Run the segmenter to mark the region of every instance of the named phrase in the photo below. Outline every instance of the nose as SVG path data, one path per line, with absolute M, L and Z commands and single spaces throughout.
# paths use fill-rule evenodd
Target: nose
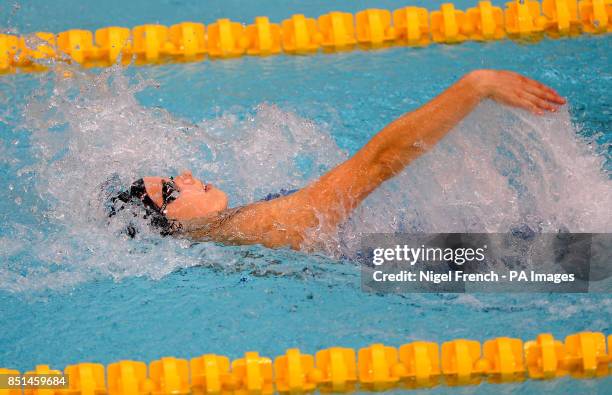
M 191 171 L 186 170 L 182 172 L 180 177 L 185 181 L 189 183 L 193 183 L 193 176 L 191 172 Z
M 189 171 L 184 171 L 180 176 L 181 181 L 185 184 L 188 185 L 194 184 L 194 180 L 191 172 Z

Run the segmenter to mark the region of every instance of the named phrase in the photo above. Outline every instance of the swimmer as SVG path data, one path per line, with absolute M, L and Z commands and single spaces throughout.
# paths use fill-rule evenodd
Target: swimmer
M 491 99 L 499 103 L 528 110 L 539 115 L 547 111 L 555 112 L 566 101 L 549 87 L 514 72 L 490 70 L 477 70 L 467 74 L 442 93 L 421 107 L 396 119 L 381 130 L 353 156 L 301 189 L 236 208 L 228 208 L 228 197 L 223 191 L 196 178 L 188 170 L 176 177 L 145 177 L 132 184 L 131 188 L 112 198 L 111 216 L 131 204 L 143 205 L 152 225 L 161 229 L 162 234 L 188 238 L 197 241 L 215 241 L 227 244 L 259 244 L 272 248 L 288 247 L 307 250 L 316 249 L 319 241 L 334 233 L 366 197 L 386 181 L 399 173 L 416 158 L 428 151 L 484 99 Z M 133 237 L 135 233 L 134 227 L 127 232 Z

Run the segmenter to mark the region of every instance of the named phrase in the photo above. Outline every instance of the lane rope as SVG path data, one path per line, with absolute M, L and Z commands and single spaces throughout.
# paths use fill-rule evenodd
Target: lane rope
M 232 361 L 226 356 L 211 354 L 201 355 L 190 360 L 168 357 L 153 361 L 147 366 L 144 362 L 124 360 L 104 366 L 96 363 L 80 363 L 67 366 L 62 372 L 41 364 L 21 377 L 66 375 L 68 388 L 59 389 L 41 388 L 26 388 L 25 395 L 83 395 L 106 394 L 114 395 L 209 394 L 232 391 L 238 394 L 270 394 L 274 393 L 319 391 L 348 392 L 355 390 L 376 391 L 394 388 L 405 389 L 427 388 L 439 385 L 476 385 L 486 381 L 492 383 L 510 383 L 533 379 L 554 379 L 569 375 L 575 378 L 594 378 L 608 375 L 612 354 L 612 334 L 607 339 L 609 349 L 606 353 L 606 336 L 599 332 L 581 332 L 567 336 L 563 342 L 546 333 L 538 335 L 536 339 L 525 342 L 518 338 L 500 337 L 485 341 L 482 347 L 479 341 L 462 339 L 448 341 L 439 346 L 436 342 L 415 341 L 396 348 L 380 344 L 373 344 L 356 351 L 350 348 L 334 347 L 318 351 L 315 355 L 303 354 L 295 347 L 273 360 L 256 352 L 246 352 L 243 357 Z M 0 389 L 0 395 L 21 395 L 21 389 Z M 0 368 L 0 375 L 18 375 L 19 371 Z
M 319 16 L 316 20 L 297 13 L 279 24 L 273 23 L 265 16 L 256 17 L 253 24 L 247 26 L 224 17 L 208 25 L 196 22 L 182 22 L 169 27 L 157 24 L 147 24 L 132 28 L 113 26 L 92 31 L 75 29 L 58 33 L 38 32 L 23 36 L 0 34 L 0 73 L 40 71 L 49 60 L 75 62 L 87 67 L 106 67 L 117 63 L 154 64 L 201 61 L 206 58 L 231 58 L 245 55 L 260 56 L 280 54 L 306 54 L 350 50 L 355 48 L 372 49 L 395 45 L 424 46 L 434 43 L 445 44 L 457 44 L 467 41 L 489 41 L 507 38 L 533 43 L 545 36 L 554 38 L 578 36 L 583 33 L 604 34 L 612 31 L 612 0 L 543 0 L 541 4 L 534 0 L 515 0 L 507 3 L 504 9 L 492 5 L 490 1 L 480 1 L 476 6 L 463 11 L 458 9 L 451 3 L 444 3 L 436 10 L 410 6 L 391 11 L 382 9 L 368 9 L 353 14 L 335 11 Z

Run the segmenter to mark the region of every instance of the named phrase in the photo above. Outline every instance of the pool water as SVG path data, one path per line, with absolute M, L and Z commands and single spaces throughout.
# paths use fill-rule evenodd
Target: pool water
M 522 45 L 509 41 L 416 49 L 404 47 L 301 57 L 282 56 L 122 69 L 72 70 L 69 78 L 63 65 L 48 73 L 7 75 L 0 78 L 0 313 L 0 365 L 24 370 L 43 362 L 59 369 L 72 362 L 93 361 L 106 364 L 121 359 L 150 361 L 168 355 L 186 358 L 214 352 L 234 358 L 251 349 L 273 357 L 294 346 L 309 353 L 334 345 L 358 348 L 377 341 L 396 346 L 415 340 L 444 341 L 457 338 L 486 339 L 503 335 L 528 339 L 547 331 L 560 338 L 583 329 L 611 333 L 612 299 L 609 293 L 577 294 L 426 294 L 378 295 L 361 292 L 358 266 L 353 261 L 361 235 L 368 232 L 431 231 L 505 231 L 522 222 L 543 231 L 565 228 L 575 231 L 610 232 L 612 228 L 611 131 L 610 37 L 583 37 Z M 125 223 L 105 218 L 101 184 L 122 185 L 144 174 L 171 174 L 186 168 L 229 192 L 232 205 L 244 204 L 281 189 L 299 188 L 355 152 L 389 121 L 427 101 L 466 72 L 480 67 L 517 70 L 556 88 L 570 103 L 559 113 L 540 118 L 485 102 L 433 150 L 371 196 L 321 253 L 311 254 L 257 247 L 228 247 L 209 243 L 193 244 L 157 236 L 143 225 L 136 241 L 120 233 Z M 259 5 L 217 0 L 205 8 L 193 2 L 76 2 L 72 1 L 15 3 L 0 9 L 5 29 L 20 33 L 159 22 L 167 25 L 185 20 L 209 21 L 224 16 L 246 23 L 260 13 L 277 22 L 297 11 L 312 16 L 336 9 L 353 12 L 371 6 L 392 9 L 407 5 L 400 1 L 306 2 L 275 0 Z M 427 392 L 610 393 L 612 379 L 580 380 L 568 379 L 460 389 L 437 387 Z M 426 2 L 431 10 L 441 2 Z M 473 4 L 462 0 L 457 8 Z

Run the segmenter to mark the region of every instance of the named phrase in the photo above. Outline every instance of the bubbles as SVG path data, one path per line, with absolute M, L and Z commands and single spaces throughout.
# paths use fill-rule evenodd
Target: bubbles
M 319 235 L 327 257 L 252 247 L 232 247 L 159 237 L 142 219 L 125 210 L 109 221 L 105 205 L 105 194 L 127 187 L 134 179 L 149 175 L 172 175 L 189 168 L 196 176 L 228 192 L 231 206 L 246 204 L 278 190 L 300 188 L 347 158 L 334 141 L 326 127 L 265 102 L 252 109 L 237 108 L 193 124 L 177 117 L 162 108 L 143 106 L 135 95 L 158 84 L 152 80 L 132 79 L 118 68 L 105 69 L 98 74 L 59 65 L 55 74 L 41 74 L 39 88 L 23 107 L 23 129 L 28 131 L 29 143 L 17 147 L 0 146 L 20 180 L 9 190 L 13 206 L 9 207 L 0 241 L 0 258 L 10 263 L 0 268 L 0 289 L 16 292 L 70 287 L 102 276 L 120 280 L 128 276 L 145 276 L 156 280 L 179 268 L 202 265 L 234 270 L 251 269 L 261 273 L 300 274 L 334 262 L 329 257 L 354 256 L 363 232 L 501 232 L 525 225 L 537 231 L 609 232 L 612 228 L 608 213 L 612 203 L 612 184 L 602 168 L 602 160 L 576 134 L 565 109 L 558 114 L 536 117 L 488 103 L 484 103 L 438 145 L 409 166 L 403 173 L 374 192 L 335 235 Z M 140 230 L 133 240 L 125 234 L 125 225 L 133 221 Z

